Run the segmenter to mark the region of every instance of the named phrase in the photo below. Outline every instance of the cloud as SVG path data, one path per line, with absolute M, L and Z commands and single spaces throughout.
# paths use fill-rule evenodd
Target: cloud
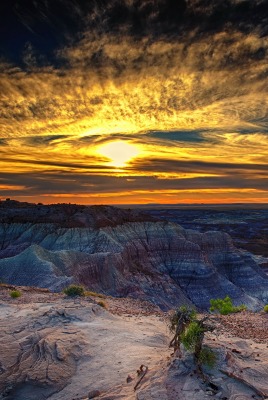
M 191 33 L 192 38 L 203 37 L 215 33 L 235 29 L 245 34 L 249 34 L 253 29 L 263 36 L 268 33 L 265 17 L 267 10 L 266 0 L 225 1 L 213 0 L 209 2 L 196 0 L 105 0 L 84 2 L 79 0 L 59 0 L 51 2 L 44 0 L 35 1 L 29 0 L 26 5 L 18 1 L 9 2 L 1 7 L 1 26 L 0 47 L 3 55 L 17 63 L 25 63 L 25 54 L 34 54 L 38 63 L 42 65 L 53 62 L 57 67 L 60 63 L 55 56 L 55 52 L 66 45 L 78 42 L 85 32 L 91 32 L 97 37 L 111 34 L 120 37 L 128 35 L 138 39 L 149 36 L 158 40 L 164 36 L 174 40 L 178 40 L 185 35 Z M 93 61 L 98 62 L 98 54 L 97 52 Z M 263 56 L 260 51 L 258 57 Z M 28 61 L 26 56 L 26 66 Z
M 54 143 L 62 140 L 68 138 L 68 136 L 64 135 L 50 135 L 48 136 L 28 136 L 25 138 L 23 140 L 24 145 L 29 146 L 33 146 L 46 147 Z
M 262 198 L 267 176 L 268 121 L 267 72 L 268 43 L 266 22 L 267 2 L 260 0 L 245 1 L 161 0 L 106 0 L 82 2 L 76 0 L 38 1 L 30 0 L 25 8 L 17 1 L 8 3 L 3 9 L 0 42 L 1 55 L 0 64 L 0 159 L 1 177 L 5 176 L 5 185 L 19 195 L 41 195 L 49 192 L 51 196 L 70 193 L 81 195 L 101 193 L 104 199 L 109 199 L 107 193 L 124 192 L 124 199 L 137 198 L 138 194 L 145 201 L 150 190 L 173 199 L 176 191 L 203 190 L 208 199 L 210 189 L 215 189 L 211 196 L 222 198 L 221 190 L 239 190 L 252 199 Z M 139 155 L 120 170 L 110 166 L 109 161 L 97 151 L 102 144 L 122 139 L 139 147 Z M 240 197 L 237 191 L 233 199 Z M 7 35 L 11 30 L 17 34 Z M 197 196 L 191 192 L 192 199 Z
M 246 173 L 257 171 L 262 172 L 268 172 L 268 165 L 266 164 L 233 163 L 219 162 L 209 162 L 193 160 L 180 160 L 160 159 L 152 158 L 149 160 L 138 160 L 135 162 L 133 164 L 134 169 L 138 170 L 147 171 L 151 171 L 156 174 L 158 173 L 169 172 L 175 173 L 176 172 L 199 173 L 211 173 L 217 175 L 224 175 L 233 171 L 238 175 L 240 171 Z
M 1 90 L 1 137 L 26 134 L 33 135 L 62 134 L 111 133 L 117 130 L 131 133 L 146 130 L 182 130 L 233 126 L 239 129 L 254 126 L 264 127 L 267 123 L 268 108 L 267 99 L 267 52 L 268 42 L 265 33 L 265 25 L 261 17 L 264 4 L 256 1 L 239 3 L 233 1 L 223 5 L 219 2 L 196 2 L 132 1 L 92 2 L 86 7 L 70 0 L 66 4 L 73 13 L 73 23 L 71 33 L 72 41 L 55 42 L 57 46 L 53 50 L 53 59 L 50 64 L 34 63 L 29 67 L 19 63 L 15 66 L 7 63 L 2 63 Z M 50 21 L 59 20 L 58 9 L 43 1 L 38 9 L 34 2 L 32 6 L 37 18 L 47 14 L 47 24 L 44 29 L 52 29 Z M 35 32 L 33 17 L 19 7 L 16 11 L 29 32 Z M 27 40 L 27 57 L 32 58 L 33 45 Z M 82 25 L 77 21 L 84 12 L 85 17 Z M 62 17 L 65 26 L 69 20 L 64 13 Z M 45 51 L 42 45 L 38 52 Z M 142 27 L 138 32 L 136 25 Z M 174 8 L 178 11 L 170 13 Z
M 1 140 L 0 138 L 0 147 L 5 146 L 7 146 L 7 142 L 8 143 L 3 137 Z
M 7 197 L 15 197 L 22 200 L 48 202 L 52 203 L 59 202 L 79 202 L 92 204 L 148 203 L 152 202 L 165 203 L 194 202 L 246 202 L 251 201 L 266 202 L 268 198 L 267 183 L 267 178 L 258 180 L 242 178 L 233 174 L 225 177 L 203 177 L 188 179 L 177 179 L 161 180 L 151 176 L 133 176 L 131 180 L 127 176 L 103 176 L 86 173 L 74 174 L 70 172 L 55 172 L 41 174 L 37 173 L 11 174 L 3 174 L 3 181 L 0 185 L 2 194 Z
M 194 191 L 202 193 L 209 200 L 223 198 L 223 192 L 230 194 L 231 189 L 237 196 L 228 198 L 238 199 L 240 192 L 244 200 L 250 198 L 265 200 L 264 194 L 267 190 L 267 164 L 268 134 L 253 133 L 224 133 L 215 131 L 207 132 L 199 132 L 206 140 L 201 141 L 171 140 L 165 137 L 165 132 L 155 135 L 145 133 L 122 135 L 117 133 L 110 135 L 98 135 L 81 137 L 71 136 L 49 136 L 8 139 L 8 146 L 3 146 L 0 164 L 2 182 L 8 190 L 4 190 L 7 196 L 25 196 L 29 199 L 38 197 L 41 202 L 43 196 L 49 201 L 59 196 L 69 202 L 74 194 L 81 201 L 85 201 L 114 202 L 127 201 L 134 202 L 157 200 L 157 193 L 163 201 L 171 196 L 175 202 L 175 193 L 188 193 L 188 200 L 196 198 Z M 109 160 L 101 156 L 98 150 L 99 146 L 109 142 L 115 142 L 122 139 L 139 147 L 139 154 L 127 164 L 119 168 L 111 167 Z M 175 137 L 180 139 L 180 134 L 184 135 L 189 132 L 175 132 Z M 199 138 L 198 132 L 194 131 L 193 138 Z M 85 196 L 94 196 L 88 201 Z M 116 192 L 120 198 L 115 201 Z
M 147 134 L 149 138 L 150 137 L 166 141 L 177 142 L 184 142 L 199 143 L 207 140 L 205 136 L 200 132 L 187 130 L 189 131 L 158 131 L 150 132 Z

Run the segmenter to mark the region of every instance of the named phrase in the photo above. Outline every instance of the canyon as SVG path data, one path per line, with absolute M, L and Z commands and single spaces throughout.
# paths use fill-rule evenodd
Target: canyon
M 251 310 L 260 309 L 268 300 L 268 277 L 249 251 L 235 247 L 229 234 L 219 231 L 200 232 L 190 229 L 184 229 L 177 223 L 163 220 L 137 210 L 123 209 L 107 206 L 93 206 L 89 207 L 69 204 L 37 205 L 8 200 L 0 204 L 0 277 L 5 283 L 46 288 L 56 292 L 73 283 L 82 284 L 89 290 L 117 297 L 131 297 L 149 301 L 164 310 L 184 304 L 191 304 L 200 309 L 207 309 L 211 298 L 230 296 L 235 304 L 243 303 Z

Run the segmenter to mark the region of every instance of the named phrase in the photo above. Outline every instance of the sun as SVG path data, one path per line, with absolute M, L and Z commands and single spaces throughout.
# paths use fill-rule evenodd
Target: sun
M 134 145 L 124 141 L 114 141 L 103 145 L 99 147 L 98 152 L 102 155 L 110 159 L 110 165 L 113 166 L 118 167 L 122 167 L 128 163 L 128 162 L 139 154 L 139 150 L 137 146 Z

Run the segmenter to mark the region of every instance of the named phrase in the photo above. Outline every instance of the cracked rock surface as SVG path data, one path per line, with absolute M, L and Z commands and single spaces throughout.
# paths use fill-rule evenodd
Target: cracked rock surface
M 14 300 L 8 300 L 4 293 L 1 297 L 0 314 L 0 391 L 2 399 L 11 400 L 19 399 L 36 400 L 49 398 L 54 400 L 80 398 L 91 391 L 100 389 L 105 392 L 125 381 L 129 373 L 134 374 L 141 364 L 148 363 L 152 366 L 156 366 L 158 362 L 170 353 L 168 346 L 168 330 L 160 310 L 155 314 L 148 315 L 151 305 L 143 305 L 148 316 L 126 315 L 122 316 L 114 315 L 105 310 L 89 298 L 79 299 L 70 299 L 47 293 L 33 292 L 30 296 L 25 289 L 21 298 Z M 9 290 L 2 286 L 1 292 Z M 27 297 L 23 304 L 19 300 Z M 137 304 L 136 309 L 141 306 Z
M 268 357 L 267 338 L 268 314 L 246 312 L 225 316 L 212 316 L 216 330 L 206 335 L 205 344 L 210 347 L 217 356 L 215 365 L 211 368 L 204 367 L 210 383 L 204 383 L 197 374 L 192 355 L 184 351 L 180 354 L 172 355 L 172 350 L 168 347 L 171 335 L 167 326 L 169 316 L 157 307 L 147 302 L 127 298 L 117 299 L 110 297 L 102 298 L 105 303 L 107 311 L 98 305 L 98 296 L 70 299 L 61 294 L 53 294 L 40 289 L 18 287 L 23 296 L 12 300 L 8 293 L 13 287 L 2 285 L 0 291 L 0 398 L 4 400 L 43 400 L 86 400 L 91 397 L 102 400 L 179 400 L 201 400 L 210 399 L 233 400 L 266 399 L 268 395 Z M 143 364 L 149 369 L 140 382 L 137 372 Z

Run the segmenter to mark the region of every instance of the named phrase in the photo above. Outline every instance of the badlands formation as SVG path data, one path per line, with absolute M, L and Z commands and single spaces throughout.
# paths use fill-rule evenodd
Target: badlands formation
M 9 201 L 0 204 L 0 277 L 3 282 L 0 287 L 0 400 L 86 400 L 92 398 L 110 400 L 128 399 L 139 400 L 201 400 L 206 399 L 235 400 L 268 399 L 268 314 L 260 311 L 268 299 L 268 278 L 249 253 L 234 247 L 229 235 L 219 232 L 200 233 L 184 229 L 175 223 L 161 221 L 132 210 L 121 210 L 111 207 L 88 207 L 72 205 L 37 206 Z M 197 307 L 200 313 L 206 313 L 210 299 L 230 295 L 235 304 L 245 303 L 251 311 L 225 316 L 208 316 L 215 329 L 205 335 L 204 344 L 210 347 L 216 356 L 215 366 L 204 368 L 208 381 L 200 379 L 190 351 L 174 352 L 169 346 L 172 335 L 168 327 L 170 314 L 174 308 L 183 304 Z M 70 283 L 81 283 L 89 290 L 102 294 L 88 293 L 86 297 L 69 298 L 60 291 Z M 20 290 L 22 296 L 14 299 L 10 295 L 11 290 Z
M 183 304 L 194 304 L 200 309 L 207 309 L 211 298 L 230 296 L 235 304 L 244 303 L 252 310 L 260 308 L 268 301 L 268 277 L 248 252 L 235 248 L 229 235 L 221 232 L 212 232 L 201 233 L 191 230 L 186 230 L 176 223 L 158 220 L 134 210 L 122 210 L 114 207 L 102 206 L 89 207 L 63 204 L 49 206 L 24 204 L 13 201 L 6 201 L 0 204 L 0 277 L 5 283 L 41 287 L 57 292 L 72 283 L 79 283 L 93 291 L 117 297 L 131 297 L 150 301 L 164 310 Z

